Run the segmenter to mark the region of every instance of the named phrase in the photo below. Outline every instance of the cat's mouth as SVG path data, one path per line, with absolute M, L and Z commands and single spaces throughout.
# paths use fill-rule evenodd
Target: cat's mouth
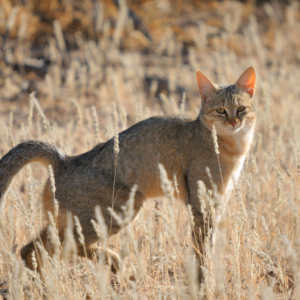
M 227 126 L 231 128 L 235 128 L 240 127 L 241 123 L 241 122 L 233 120 L 229 121 L 226 123 L 226 127 Z
M 239 131 L 243 126 L 244 125 L 240 122 L 230 123 L 230 122 L 226 124 L 226 129 L 232 131 L 230 132 L 235 133 Z
M 240 131 L 243 127 L 243 123 L 239 122 L 234 123 L 236 124 L 231 124 L 227 122 L 225 123 L 224 123 L 216 125 L 216 129 L 218 133 L 218 134 L 223 135 L 231 135 L 236 133 Z

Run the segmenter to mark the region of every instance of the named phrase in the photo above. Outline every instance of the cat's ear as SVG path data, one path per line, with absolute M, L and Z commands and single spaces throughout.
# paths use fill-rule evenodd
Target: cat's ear
M 241 89 L 246 92 L 251 96 L 249 97 L 253 97 L 255 91 L 256 83 L 256 76 L 255 71 L 253 67 L 250 67 L 244 71 L 237 81 L 235 85 Z
M 212 81 L 209 80 L 202 72 L 198 71 L 197 70 L 196 76 L 197 78 L 197 82 L 201 98 L 205 102 L 207 98 L 213 91 L 217 90 L 216 89 Z

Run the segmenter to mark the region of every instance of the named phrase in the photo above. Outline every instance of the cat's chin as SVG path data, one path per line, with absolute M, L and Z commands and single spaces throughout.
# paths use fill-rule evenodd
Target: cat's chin
M 243 125 L 237 125 L 233 127 L 232 125 L 224 125 L 222 126 L 217 126 L 216 129 L 218 135 L 223 136 L 228 136 L 233 135 L 239 132 L 243 127 Z

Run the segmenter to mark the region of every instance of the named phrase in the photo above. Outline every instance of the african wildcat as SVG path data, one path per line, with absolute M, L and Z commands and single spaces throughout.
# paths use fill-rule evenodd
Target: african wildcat
M 254 130 L 256 117 L 253 108 L 253 99 L 256 81 L 255 70 L 251 66 L 240 77 L 235 85 L 221 86 L 215 85 L 201 72 L 197 71 L 197 81 L 203 105 L 196 121 L 179 117 L 153 117 L 138 123 L 119 134 L 119 144 L 120 150 L 116 169 L 114 211 L 120 212 L 129 195 L 131 188 L 134 184 L 138 185 L 134 206 L 136 213 L 147 198 L 161 196 L 162 192 L 157 176 L 158 162 L 163 164 L 169 177 L 176 175 L 181 199 L 187 204 L 191 205 L 195 223 L 194 241 L 200 248 L 197 256 L 201 255 L 205 229 L 197 192 L 197 181 L 202 180 L 208 189 L 212 188 L 206 172 L 206 166 L 210 169 L 213 179 L 222 198 L 229 193 L 233 178 L 238 178 L 247 152 L 251 144 Z M 59 216 L 58 225 L 60 239 L 64 240 L 65 212 L 70 211 L 79 218 L 85 238 L 88 257 L 92 257 L 92 246 L 98 239 L 90 220 L 95 218 L 95 206 L 100 205 L 105 222 L 111 227 L 110 235 L 116 234 L 120 228 L 107 209 L 112 206 L 113 187 L 115 170 L 114 143 L 112 138 L 105 143 L 99 144 L 89 152 L 76 156 L 65 156 L 55 147 L 47 143 L 32 141 L 21 143 L 7 153 L 0 161 L 0 199 L 2 198 L 13 177 L 22 167 L 31 162 L 37 161 L 47 166 L 52 163 L 56 186 L 56 197 L 59 202 Z M 21 255 L 28 267 L 32 269 L 31 254 L 34 249 L 34 241 L 21 249 Z M 53 211 L 53 204 L 49 182 L 47 182 L 44 191 L 43 202 L 46 211 Z M 214 124 L 218 136 L 220 167 L 214 148 L 211 130 Z M 47 228 L 40 233 L 41 240 L 46 244 L 47 236 Z M 110 253 L 118 268 L 118 255 Z M 78 242 L 78 255 L 85 255 L 83 250 Z

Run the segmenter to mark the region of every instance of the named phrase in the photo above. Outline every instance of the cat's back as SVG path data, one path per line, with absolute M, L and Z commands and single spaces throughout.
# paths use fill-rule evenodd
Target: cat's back
M 184 115 L 177 115 L 175 116 L 164 116 L 152 117 L 135 124 L 118 135 L 118 167 L 126 169 L 136 168 L 139 166 L 146 166 L 150 164 L 164 163 L 170 163 L 174 162 L 184 164 L 189 160 L 194 159 L 204 154 L 206 148 L 211 139 L 206 136 L 204 127 L 198 119 L 194 120 Z M 114 149 L 116 141 L 112 138 L 107 142 L 97 146 L 89 152 L 75 158 L 79 165 L 91 165 L 96 168 L 100 166 L 105 169 L 112 168 L 114 164 L 116 154 Z
M 182 131 L 188 131 L 188 128 L 192 128 L 193 120 L 185 115 L 178 115 L 176 116 L 160 116 L 152 117 L 148 119 L 142 121 L 132 126 L 119 134 L 119 138 L 120 142 L 134 140 L 138 143 L 140 140 L 148 139 L 148 142 L 153 142 L 162 138 L 168 137 L 168 139 L 175 138 L 180 135 Z

